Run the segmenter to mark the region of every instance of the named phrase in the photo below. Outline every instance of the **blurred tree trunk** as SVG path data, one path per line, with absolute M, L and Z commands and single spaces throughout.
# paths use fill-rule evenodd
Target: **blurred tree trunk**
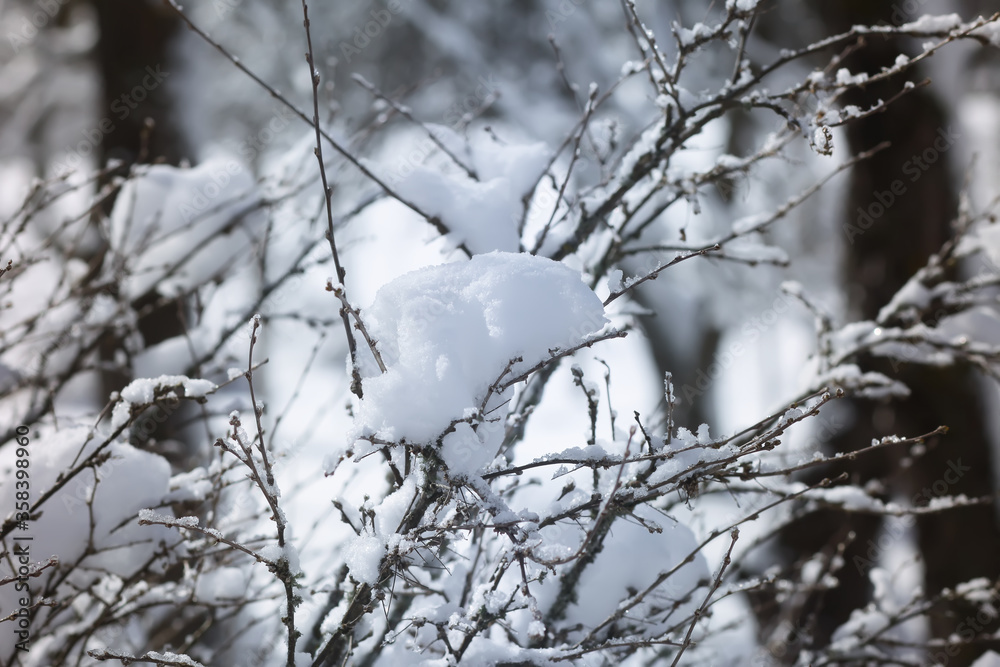
M 103 91 L 102 117 L 112 120 L 115 129 L 103 135 L 101 165 L 112 159 L 122 160 L 124 170 L 138 162 L 165 162 L 176 165 L 187 156 L 183 129 L 177 126 L 172 110 L 170 45 L 181 24 L 176 16 L 159 2 L 128 0 L 94 0 L 98 18 L 99 40 L 96 52 Z M 176 304 L 151 309 L 138 325 L 148 346 L 184 332 Z M 157 298 L 151 294 L 139 301 L 138 308 L 151 307 Z M 114 201 L 109 201 L 105 212 L 109 213 Z
M 161 3 L 144 0 L 92 0 L 97 13 L 99 39 L 95 53 L 102 84 L 102 105 L 100 117 L 110 119 L 115 129 L 102 135 L 101 167 L 109 160 L 120 160 L 123 166 L 114 173 L 123 173 L 135 164 L 161 162 L 177 165 L 190 154 L 184 138 L 185 133 L 173 111 L 171 46 L 181 24 L 174 14 Z M 185 333 L 184 299 L 162 299 L 153 289 L 132 304 L 140 315 L 138 327 L 147 347 Z M 182 410 L 158 426 L 152 436 L 159 442 L 178 439 L 186 410 Z M 108 371 L 104 373 L 102 390 L 106 394 L 121 389 L 134 378 Z M 108 340 L 101 354 L 107 362 L 116 349 L 121 349 L 121 341 Z M 172 461 L 179 463 L 185 452 L 159 451 Z M 109 214 L 114 203 L 113 198 L 106 203 L 104 214 Z
M 94 0 L 100 37 L 97 48 L 98 65 L 103 85 L 103 116 L 114 122 L 115 130 L 104 135 L 102 145 L 103 163 L 112 158 L 131 164 L 140 161 L 149 162 L 161 160 L 175 165 L 187 155 L 183 130 L 177 126 L 172 112 L 173 102 L 169 89 L 171 85 L 170 45 L 180 26 L 179 21 L 162 3 L 143 0 Z M 151 120 L 153 127 L 146 126 Z
M 887 111 L 845 126 L 852 154 L 889 140 L 891 148 L 854 167 L 843 224 L 859 227 L 859 207 L 873 218 L 862 234 L 849 236 L 844 276 L 854 316 L 870 320 L 949 235 L 957 199 L 948 167 L 960 156 L 933 148 L 935 140 L 955 122 L 929 92 L 917 91 L 890 105 Z M 852 400 L 853 422 L 827 443 L 833 451 L 849 451 L 887 434 L 914 436 L 947 424 L 951 432 L 928 443 L 926 454 L 904 467 L 905 449 L 890 449 L 852 461 L 851 473 L 855 483 L 886 480 L 885 498 L 925 505 L 931 497 L 961 494 L 976 497 L 993 494 L 989 443 L 972 371 L 961 368 L 936 369 L 869 358 L 863 361 L 863 370 L 877 370 L 902 381 L 913 391 L 909 399 L 884 405 Z M 873 562 L 885 554 L 885 541 L 879 546 L 880 520 L 867 516 L 828 511 L 792 525 L 780 535 L 781 549 L 793 561 L 820 551 L 852 531 L 856 535 L 845 556 L 839 588 L 814 606 L 817 642 L 826 643 L 833 631 L 870 598 L 869 568 L 858 564 Z M 929 595 L 976 577 L 1000 576 L 1000 536 L 991 506 L 981 506 L 951 510 L 918 518 L 916 525 L 918 545 L 925 569 L 925 590 Z M 918 18 L 900 14 L 896 6 L 886 2 L 811 3 L 829 34 L 842 32 L 857 24 L 900 23 Z M 900 45 L 873 36 L 862 49 L 849 55 L 842 64 L 852 72 L 876 72 L 892 63 Z M 941 608 L 933 616 L 931 631 L 935 637 L 948 637 L 971 611 Z M 872 86 L 843 103 L 867 107 L 891 97 L 903 81 Z M 966 648 L 947 659 L 949 665 L 968 665 L 983 649 Z M 826 469 L 805 480 L 814 482 L 842 471 Z M 919 69 L 908 78 L 920 80 Z

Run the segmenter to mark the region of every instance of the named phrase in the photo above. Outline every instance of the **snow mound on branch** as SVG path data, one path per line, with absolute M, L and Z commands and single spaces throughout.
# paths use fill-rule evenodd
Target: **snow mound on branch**
M 616 637 L 653 638 L 661 635 L 677 622 L 693 613 L 704 598 L 703 586 L 709 581 L 711 574 L 703 553 L 698 553 L 698 540 L 687 526 L 670 520 L 664 524 L 663 518 L 647 507 L 637 507 L 634 514 L 645 522 L 645 526 L 631 520 L 616 520 L 611 530 L 611 539 L 607 539 L 588 567 L 583 570 L 575 590 L 575 597 L 554 629 L 564 630 L 574 640 L 582 639 L 581 629 L 602 628 L 595 634 L 600 637 Z M 549 548 L 562 543 L 568 554 L 579 550 L 581 534 L 564 526 L 552 526 L 543 531 Z M 560 578 L 551 577 L 532 585 L 540 606 L 549 613 L 560 592 Z M 618 610 L 622 600 L 630 600 L 629 610 L 617 622 L 605 623 Z M 676 571 L 650 590 L 660 575 L 677 567 Z M 649 590 L 648 595 L 636 600 L 637 592 Z
M 578 345 L 607 324 L 601 300 L 583 283 L 578 272 L 550 259 L 524 254 L 497 252 L 475 256 L 469 261 L 434 266 L 407 273 L 383 286 L 362 316 L 388 370 L 381 374 L 363 340 L 359 341 L 364 388 L 350 440 L 374 436 L 393 441 L 404 438 L 412 442 L 435 442 L 454 421 L 475 413 L 512 358 L 522 357 L 501 380 L 507 382 L 550 356 L 553 351 Z M 501 426 L 508 392 L 494 392 L 486 406 L 485 418 Z M 503 430 L 479 427 L 479 437 Z M 458 466 L 471 473 L 468 460 Z
M 183 169 L 167 165 L 152 165 L 125 184 L 115 203 L 110 219 L 110 244 L 115 253 L 125 261 L 126 275 L 121 288 L 130 299 L 141 296 L 154 287 L 162 294 L 171 296 L 206 282 L 213 276 L 231 270 L 231 264 L 250 249 L 250 244 L 264 218 L 257 213 L 259 198 L 252 173 L 245 165 L 234 159 L 213 158 L 194 168 Z
M 545 143 L 504 145 L 481 137 L 467 146 L 463 137 L 450 128 L 438 125 L 428 125 L 429 129 L 440 143 L 465 162 L 476 173 L 476 179 L 448 163 L 441 169 L 423 164 L 411 158 L 393 167 L 389 165 L 368 165 L 389 181 L 396 192 L 405 199 L 414 203 L 429 215 L 437 217 L 450 230 L 449 240 L 455 244 L 464 244 L 473 254 L 494 251 L 515 252 L 519 246 L 519 224 L 524 213 L 523 198 L 532 192 L 548 163 L 549 151 Z M 429 151 L 437 148 L 426 139 L 423 147 Z M 414 157 L 423 156 L 423 150 L 415 150 Z
M 164 560 L 154 556 L 164 545 L 178 542 L 176 532 L 160 526 L 140 527 L 134 519 L 141 508 L 160 504 L 169 487 L 171 466 L 164 458 L 117 441 L 105 445 L 92 467 L 76 468 L 102 445 L 102 439 L 87 427 L 65 427 L 57 431 L 48 427 L 38 427 L 31 436 L 30 492 L 33 501 L 52 491 L 48 500 L 23 528 L 17 529 L 0 544 L 0 551 L 12 550 L 15 544 L 28 547 L 31 568 L 39 567 L 50 558 L 59 559 L 58 584 L 54 569 L 45 570 L 38 579 L 30 579 L 33 592 L 44 586 L 53 586 L 55 599 L 68 599 L 80 591 L 94 590 L 102 577 L 111 583 L 132 577 L 141 569 L 148 566 L 147 576 L 161 572 Z M 45 628 L 55 614 L 61 614 L 63 625 L 79 619 L 75 608 L 50 610 L 43 605 L 32 614 L 33 622 Z M 0 500 L 5 508 L 15 509 L 15 486 L 12 474 L 0 487 Z M 13 586 L 0 586 L 0 610 L 16 609 L 19 595 Z M 0 470 L 15 470 L 15 446 L 0 448 Z M 0 632 L 0 655 L 12 655 L 15 633 Z M 5 561 L 0 566 L 0 578 L 13 574 Z M 15 542 L 15 538 L 29 536 L 31 541 Z M 63 477 L 75 471 L 68 481 Z
M 217 389 L 216 385 L 208 380 L 200 379 L 192 379 L 182 375 L 169 376 L 163 375 L 156 378 L 142 378 L 133 381 L 120 392 L 120 398 L 113 408 L 111 429 L 116 430 L 126 424 L 132 415 L 133 406 L 143 407 L 153 403 L 159 395 L 166 395 L 176 403 L 177 394 L 173 389 L 181 389 L 183 396 L 190 398 L 201 398 Z

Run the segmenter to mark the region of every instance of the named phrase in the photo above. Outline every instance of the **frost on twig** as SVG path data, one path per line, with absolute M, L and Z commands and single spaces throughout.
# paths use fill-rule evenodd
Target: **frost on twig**
M 861 354 L 868 353 L 889 358 L 894 369 L 903 363 L 941 366 L 966 363 L 993 377 L 1000 377 L 1000 347 L 986 339 L 976 340 L 972 323 L 978 315 L 998 312 L 997 288 L 1000 284 L 1000 269 L 996 262 L 997 252 L 990 224 L 995 216 L 992 210 L 977 214 L 968 209 L 968 198 L 963 195 L 963 206 L 953 224 L 957 236 L 930 257 L 924 267 L 920 268 L 880 311 L 875 321 L 855 322 L 821 335 L 823 365 L 832 368 L 844 365 Z

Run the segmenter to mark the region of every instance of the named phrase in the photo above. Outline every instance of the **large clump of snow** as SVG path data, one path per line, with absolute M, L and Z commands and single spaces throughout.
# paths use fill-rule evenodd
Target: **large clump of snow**
M 601 301 L 574 270 L 550 259 L 524 254 L 497 252 L 475 256 L 467 261 L 434 266 L 407 273 L 380 288 L 371 307 L 361 313 L 388 370 L 382 375 L 370 353 L 363 354 L 364 397 L 357 410 L 352 439 L 376 436 L 389 441 L 434 442 L 455 422 L 477 410 L 512 359 L 521 358 L 502 379 L 505 383 L 559 351 L 578 345 L 607 324 Z M 507 393 L 492 392 L 484 417 L 502 421 Z
M 429 125 L 428 130 L 455 155 L 463 156 L 475 178 L 451 165 L 438 168 L 421 163 L 424 152 L 435 147 L 428 138 L 406 159 L 392 163 L 367 165 L 387 179 L 400 197 L 417 205 L 426 214 L 438 218 L 449 231 L 449 239 L 456 244 L 464 244 L 472 253 L 485 253 L 496 250 L 517 251 L 519 244 L 519 224 L 525 213 L 523 199 L 532 192 L 548 164 L 549 152 L 544 142 L 505 145 L 480 136 L 466 145 L 463 137 L 450 128 L 438 125 Z
M 178 168 L 168 165 L 155 165 L 147 167 L 124 185 L 110 217 L 110 245 L 126 266 L 121 288 L 125 295 L 132 298 L 143 295 L 155 286 L 161 294 L 172 295 L 201 284 L 226 270 L 235 259 L 248 251 L 256 230 L 264 219 L 257 213 L 259 198 L 253 175 L 247 166 L 233 158 L 213 158 L 194 168 Z
M 631 517 L 614 521 L 610 536 L 582 573 L 575 589 L 574 599 L 556 625 L 576 640 L 583 636 L 577 632 L 600 629 L 595 635 L 599 637 L 614 636 L 624 632 L 637 637 L 657 637 L 693 614 L 704 598 L 704 591 L 695 592 L 709 580 L 710 572 L 703 553 L 699 553 L 698 540 L 686 525 L 665 518 L 647 507 L 637 507 Z M 542 531 L 545 549 L 554 556 L 561 547 L 567 553 L 574 553 L 579 547 L 580 534 L 576 530 L 557 524 Z M 532 585 L 540 606 L 549 613 L 561 586 L 561 577 L 550 577 Z M 608 622 L 621 609 L 623 600 L 629 600 L 626 610 L 615 622 Z M 665 572 L 671 572 L 670 576 L 660 580 Z M 564 573 L 575 566 L 566 566 Z M 642 526 L 633 519 L 644 521 Z
M 65 427 L 60 430 L 41 428 L 31 438 L 30 488 L 33 501 L 61 485 L 27 524 L 28 533 L 17 530 L 0 544 L 0 550 L 12 550 L 16 539 L 28 536 L 30 541 L 20 542 L 30 550 L 30 568 L 36 568 L 52 557 L 59 563 L 31 580 L 31 591 L 40 591 L 48 587 L 60 591 L 57 600 L 96 586 L 101 577 L 113 588 L 143 569 L 146 577 L 159 570 L 162 563 L 155 556 L 164 545 L 178 542 L 176 534 L 161 526 L 140 527 L 134 519 L 142 507 L 158 506 L 169 489 L 170 467 L 165 458 L 118 441 L 107 444 L 102 451 L 108 456 L 97 459 L 98 465 L 83 468 L 67 481 L 63 477 L 98 450 L 103 441 L 92 429 L 85 427 Z M 62 614 L 66 624 L 79 619 L 79 609 L 56 606 L 50 611 L 43 604 L 32 615 L 37 627 L 44 628 L 54 614 Z M 0 610 L 16 609 L 19 595 L 12 586 L 0 586 Z M 11 481 L 0 486 L 0 500 L 5 508 L 14 508 L 15 484 Z M 0 469 L 15 470 L 15 447 L 0 448 Z M 0 633 L 0 654 L 9 655 L 16 635 L 10 631 Z M 10 574 L 4 563 L 0 568 L 0 578 Z

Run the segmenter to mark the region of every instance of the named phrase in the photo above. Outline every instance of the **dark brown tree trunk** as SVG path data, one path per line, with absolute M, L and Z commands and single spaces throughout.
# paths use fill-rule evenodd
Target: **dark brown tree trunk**
M 843 222 L 848 253 L 843 271 L 854 316 L 871 320 L 949 235 L 957 198 L 949 168 L 959 155 L 934 148 L 936 139 L 953 131 L 953 121 L 930 94 L 919 91 L 894 102 L 887 111 L 845 126 L 851 152 L 858 153 L 889 139 L 892 147 L 852 170 L 850 196 Z M 884 405 L 852 400 L 853 422 L 828 443 L 832 451 L 850 451 L 884 435 L 915 436 L 948 424 L 950 433 L 927 443 L 927 452 L 904 467 L 904 448 L 862 457 L 851 464 L 850 472 L 856 483 L 885 480 L 884 498 L 920 505 L 943 495 L 963 494 L 973 497 L 993 494 L 989 446 L 980 401 L 971 370 L 960 368 L 937 369 L 870 358 L 862 360 L 863 370 L 878 370 L 905 383 L 913 392 L 909 399 Z M 870 598 L 868 573 L 897 537 L 879 534 L 881 522 L 871 517 L 825 512 L 791 526 L 781 534 L 781 545 L 791 560 L 810 555 L 852 530 L 856 537 L 847 551 L 837 591 L 826 595 L 817 612 L 817 641 L 826 643 L 833 631 Z M 916 523 L 918 546 L 925 569 L 925 591 L 929 595 L 976 577 L 996 578 L 1000 573 L 1000 537 L 992 506 L 953 509 L 919 518 Z M 888 2 L 811 3 L 830 32 L 843 32 L 856 24 L 901 23 L 898 7 Z M 852 72 L 876 72 L 889 65 L 905 45 L 874 37 L 842 63 Z M 931 633 L 939 639 L 957 631 L 971 610 L 942 607 L 933 616 Z M 863 94 L 843 102 L 866 107 L 889 98 L 902 86 L 902 80 L 870 86 Z M 980 646 L 944 653 L 948 665 L 969 665 L 984 649 Z M 839 471 L 823 470 L 813 481 Z M 914 80 L 921 78 L 918 70 L 909 76 Z M 995 619 L 982 627 L 995 628 Z
M 93 0 L 100 35 L 96 50 L 97 64 L 102 83 L 101 122 L 108 121 L 114 129 L 103 134 L 101 148 L 102 166 L 112 159 L 121 161 L 122 165 L 115 173 L 125 173 L 133 164 L 159 162 L 177 164 L 190 155 L 174 109 L 176 95 L 173 89 L 171 47 L 182 23 L 162 3 L 143 0 Z M 163 300 L 154 290 L 134 301 L 133 308 L 140 313 L 138 327 L 147 347 L 185 333 L 184 310 L 183 300 Z M 156 449 L 176 463 L 183 461 L 184 452 L 165 451 L 161 442 L 180 438 L 186 408 L 159 425 L 154 433 L 140 435 L 144 439 L 150 435 L 161 443 Z M 108 394 L 121 388 L 133 379 L 120 373 L 105 372 L 102 391 Z M 106 358 L 122 345 L 120 341 L 109 341 L 102 353 Z M 115 200 L 106 201 L 104 213 L 109 214 Z
M 169 48 L 180 26 L 177 17 L 160 3 L 143 0 L 94 0 L 100 36 L 97 48 L 97 56 L 103 90 L 103 117 L 110 120 L 115 129 L 103 136 L 102 152 L 105 159 L 118 159 L 128 164 L 161 160 L 175 165 L 188 154 L 183 131 L 176 125 L 170 88 L 173 84 Z
M 188 155 L 183 132 L 173 111 L 171 45 L 180 27 L 180 20 L 161 3 L 142 0 L 94 0 L 100 36 L 96 51 L 103 92 L 102 119 L 107 119 L 114 128 L 102 136 L 102 166 L 110 159 L 121 160 L 124 169 L 138 162 L 163 162 L 177 164 Z M 151 309 L 139 322 L 140 330 L 148 346 L 184 332 L 177 303 Z M 158 300 L 152 292 L 135 304 L 138 310 L 150 307 Z M 108 200 L 106 212 L 110 212 L 114 200 Z

